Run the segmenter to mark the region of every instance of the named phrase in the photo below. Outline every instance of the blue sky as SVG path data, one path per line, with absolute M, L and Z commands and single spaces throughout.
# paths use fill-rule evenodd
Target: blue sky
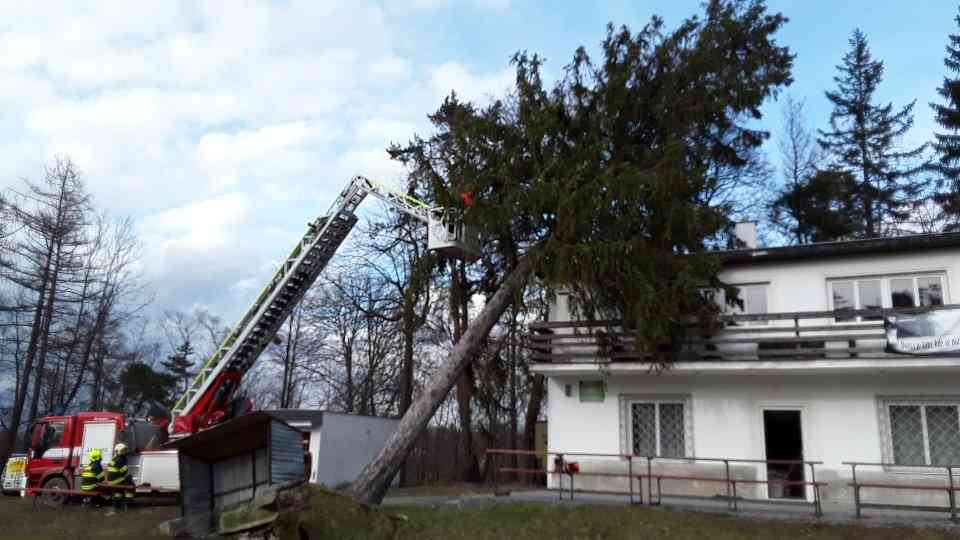
M 13 185 L 22 177 L 37 177 L 53 154 L 70 154 L 84 174 L 98 204 L 118 216 L 133 215 L 144 243 L 143 271 L 156 293 L 156 309 L 204 307 L 232 322 L 301 233 L 305 223 L 324 211 L 351 174 L 364 174 L 391 182 L 402 172 L 385 158 L 384 146 L 427 129 L 425 118 L 451 89 L 473 100 L 500 93 L 510 84 L 509 56 L 521 48 L 547 57 L 547 75 L 557 75 L 579 44 L 595 51 L 608 21 L 638 28 L 654 13 L 663 15 L 669 28 L 701 9 L 698 1 L 527 2 L 519 0 L 356 0 L 348 2 L 286 0 L 274 2 L 88 2 L 0 3 L 0 188 Z M 898 105 L 917 99 L 914 141 L 927 141 L 934 126 L 928 104 L 943 75 L 942 58 L 947 34 L 955 29 L 953 2 L 811 1 L 769 1 L 770 10 L 784 12 L 791 20 L 777 38 L 797 54 L 792 95 L 807 101 L 808 123 L 823 128 L 830 110 L 822 91 L 833 86 L 832 78 L 854 26 L 865 30 L 875 56 L 886 63 L 886 79 L 879 96 Z M 780 104 L 769 103 L 762 125 L 777 134 L 780 123 Z M 775 139 L 767 149 L 776 163 Z

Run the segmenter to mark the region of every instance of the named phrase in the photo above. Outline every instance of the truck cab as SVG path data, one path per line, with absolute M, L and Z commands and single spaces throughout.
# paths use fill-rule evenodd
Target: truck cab
M 27 478 L 27 488 L 50 488 L 71 489 L 74 484 L 74 476 L 78 476 L 81 468 L 86 465 L 86 457 L 93 448 L 101 449 L 105 463 L 111 459 L 117 434 L 123 431 L 126 422 L 121 414 L 105 412 L 84 412 L 69 416 L 49 416 L 41 419 L 34 424 L 31 431 L 26 474 Z

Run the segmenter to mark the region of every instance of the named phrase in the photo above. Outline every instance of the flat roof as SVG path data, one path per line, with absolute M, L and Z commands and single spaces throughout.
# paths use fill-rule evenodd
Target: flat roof
M 882 253 L 895 253 L 946 248 L 960 248 L 960 232 L 905 235 L 894 237 L 839 241 L 777 247 L 716 251 L 710 252 L 719 256 L 722 263 L 727 266 L 790 260 L 799 260 L 812 258 L 835 257 Z

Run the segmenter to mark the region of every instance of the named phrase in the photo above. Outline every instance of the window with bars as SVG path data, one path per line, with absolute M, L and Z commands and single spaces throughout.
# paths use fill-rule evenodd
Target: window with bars
M 888 448 L 892 455 L 892 462 L 899 465 L 943 465 L 960 463 L 960 403 L 936 401 L 922 402 L 888 401 L 885 406 L 890 437 Z
M 670 457 L 684 457 L 686 452 L 684 409 L 684 403 L 680 401 L 645 401 L 645 402 L 630 402 L 632 449 L 632 453 L 636 455 Z

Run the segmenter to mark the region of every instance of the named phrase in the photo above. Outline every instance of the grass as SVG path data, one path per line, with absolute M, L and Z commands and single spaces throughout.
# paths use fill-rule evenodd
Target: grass
M 509 538 L 542 540 L 546 538 L 573 539 L 775 540 L 937 540 L 960 539 L 960 535 L 945 530 L 873 527 L 752 520 L 733 517 L 677 512 L 662 508 L 604 506 L 560 506 L 502 503 L 467 508 L 443 507 L 387 507 L 380 509 L 366 507 L 338 494 L 318 488 L 313 491 L 310 510 L 301 514 L 301 522 L 311 540 L 324 539 L 351 540 L 457 539 L 472 540 Z M 163 538 L 157 528 L 160 522 L 177 516 L 177 507 L 138 508 L 123 514 L 107 517 L 101 512 L 75 506 L 53 509 L 41 507 L 34 510 L 31 501 L 0 496 L 0 539 L 68 539 L 75 540 L 125 538 L 144 540 Z

